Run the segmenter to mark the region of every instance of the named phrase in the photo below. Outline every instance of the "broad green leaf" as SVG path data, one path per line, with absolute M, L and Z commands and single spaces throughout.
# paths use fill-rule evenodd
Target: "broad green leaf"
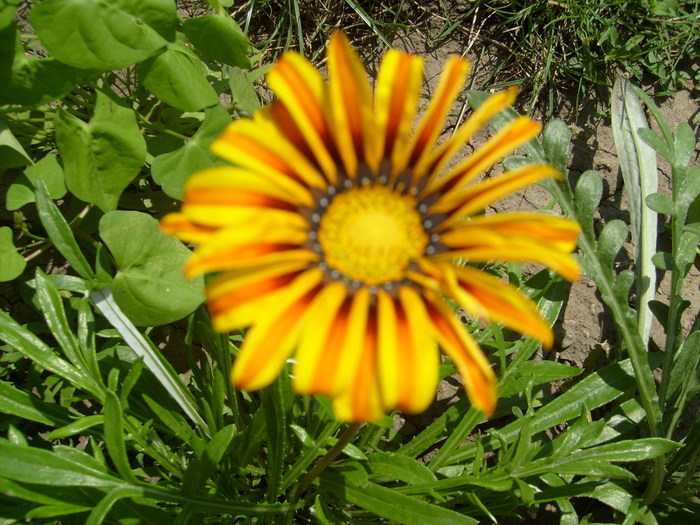
M 597 485 L 594 490 L 590 492 L 589 497 L 593 498 L 611 507 L 624 515 L 627 515 L 631 505 L 635 491 L 631 484 L 608 482 L 601 485 Z M 639 512 L 635 518 L 635 522 L 645 525 L 657 525 L 657 522 L 652 513 L 648 511 Z
M 232 104 L 242 116 L 250 116 L 261 107 L 256 88 L 243 70 L 234 66 L 230 71 L 228 81 L 232 97 Z
M 106 214 L 100 220 L 99 229 L 100 235 L 114 257 L 118 271 L 111 285 L 116 303 L 137 326 L 157 326 L 181 319 L 193 311 L 203 300 L 203 282 L 201 278 L 188 282 L 183 275 L 182 267 L 192 252 L 178 240 L 165 234 L 161 231 L 157 220 L 144 213 L 128 211 L 114 211 Z
M 685 178 L 682 182 L 680 190 L 679 204 L 684 210 L 688 207 L 697 199 L 700 194 L 700 167 L 695 167 L 687 170 Z
M 52 55 L 64 63 L 79 69 L 110 70 L 120 69 L 144 60 L 151 56 L 166 45 L 167 41 L 153 28 L 143 21 L 139 15 L 128 12 L 137 2 L 97 0 L 49 0 L 35 5 L 30 14 L 30 20 L 42 43 Z
M 577 182 L 575 189 L 575 204 L 577 217 L 583 228 L 592 235 L 593 231 L 593 218 L 598 209 L 603 193 L 603 185 L 602 180 L 599 174 L 592 170 L 588 170 L 582 174 Z
M 607 223 L 599 235 L 597 251 L 601 264 L 604 268 L 608 269 L 613 267 L 613 263 L 618 253 L 622 247 L 628 236 L 628 229 L 626 224 L 618 218 Z
M 409 484 L 429 483 L 436 480 L 435 474 L 425 466 L 425 464 L 401 454 L 388 453 L 377 451 L 367 456 L 367 464 L 372 475 L 388 478 L 394 481 L 400 481 Z
M 674 165 L 679 168 L 686 167 L 689 163 L 694 153 L 697 140 L 695 134 L 690 126 L 687 122 L 683 121 L 677 125 L 674 135 L 674 152 L 675 160 Z
M 7 169 L 32 164 L 32 160 L 4 121 L 0 120 L 0 174 Z
M 146 145 L 136 120 L 134 111 L 117 103 L 109 96 L 98 90 L 94 114 L 88 124 L 60 108 L 57 112 L 54 121 L 56 128 L 56 138 L 63 160 L 66 185 L 73 194 L 82 200 L 97 205 L 102 211 L 109 211 L 116 208 L 121 194 L 126 187 L 138 174 L 146 158 Z
M 167 104 L 183 111 L 197 111 L 216 104 L 218 100 L 218 96 L 206 77 L 206 66 L 192 52 L 182 45 L 171 43 L 159 54 L 140 64 L 138 71 L 143 84 L 150 92 Z
M 72 417 L 71 412 L 64 407 L 51 403 L 45 402 L 34 395 L 19 389 L 7 382 L 0 380 L 0 412 L 13 416 L 19 417 L 25 420 L 36 422 L 51 426 L 64 425 L 70 421 Z
M 183 30 L 192 44 L 205 55 L 213 59 L 233 67 L 248 69 L 251 65 L 246 53 L 249 47 L 247 39 L 241 29 L 231 17 L 225 14 L 219 13 L 200 17 L 186 19 L 183 24 Z
M 207 480 L 217 471 L 217 467 L 230 445 L 235 433 L 235 425 L 228 425 L 215 434 L 211 441 L 205 447 L 200 457 L 191 460 L 184 477 L 182 485 L 182 492 L 185 494 L 197 494 L 201 492 L 204 487 Z
M 113 487 L 121 484 L 120 480 L 102 472 L 97 471 L 80 463 L 61 457 L 50 451 L 36 448 L 20 446 L 0 441 L 0 476 L 18 481 L 43 485 L 76 486 Z
M 561 174 L 566 174 L 568 170 L 568 154 L 571 143 L 572 132 L 563 121 L 557 119 L 549 123 L 544 129 L 542 142 L 548 162 L 558 170 Z
M 157 31 L 163 38 L 169 41 L 175 40 L 179 21 L 177 11 L 176 1 L 172 0 L 114 0 L 113 3 L 128 13 L 137 17 L 137 20 L 141 20 Z
M 475 519 L 460 513 L 407 496 L 396 491 L 373 483 L 355 484 L 352 477 L 327 471 L 321 474 L 321 488 L 330 491 L 343 501 L 359 506 L 383 518 L 396 522 L 408 525 L 474 525 L 478 523 Z
M 678 212 L 676 205 L 670 197 L 666 195 L 658 193 L 654 193 L 646 196 L 646 204 L 649 208 L 658 213 L 671 216 L 676 216 Z
M 231 121 L 229 114 L 220 103 L 205 110 L 205 116 L 200 127 L 190 140 L 177 150 L 156 157 L 152 162 L 151 170 L 154 181 L 162 186 L 164 192 L 173 199 L 183 200 L 183 187 L 188 177 L 195 172 L 223 164 L 209 149 L 210 144 L 223 133 L 224 129 Z
M 665 252 L 658 252 L 652 257 L 652 261 L 655 266 L 660 269 L 665 271 L 672 270 L 677 270 L 679 269 L 675 259 L 671 253 Z
M 53 200 L 60 199 L 66 194 L 67 190 L 65 184 L 63 170 L 59 163 L 55 154 L 49 154 L 32 166 L 27 167 L 24 172 L 15 181 L 8 189 L 6 199 L 6 208 L 9 210 L 16 210 L 28 203 L 35 202 L 34 187 L 34 182 L 40 179 L 45 183 L 49 196 Z
M 26 266 L 26 262 L 23 256 L 18 253 L 13 241 L 11 228 L 3 225 L 0 229 L 0 282 L 6 281 L 10 281 L 21 275 Z
M 40 178 L 34 182 L 35 188 L 35 195 L 39 218 L 54 246 L 66 259 L 71 266 L 80 276 L 89 281 L 95 278 L 94 273 L 79 247 L 68 223 L 50 197 L 45 184 Z

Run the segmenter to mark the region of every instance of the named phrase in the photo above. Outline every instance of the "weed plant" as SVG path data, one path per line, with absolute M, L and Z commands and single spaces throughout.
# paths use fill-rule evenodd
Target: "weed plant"
M 234 391 L 227 378 L 244 333 L 214 334 L 202 303 L 202 281 L 186 282 L 180 271 L 190 249 L 159 231 L 157 219 L 177 207 L 186 177 L 219 162 L 206 148 L 231 119 L 252 114 L 261 105 L 256 87 L 271 57 L 250 47 L 246 35 L 227 13 L 228 2 L 210 0 L 208 8 L 183 21 L 171 0 L 118 1 L 52 0 L 31 5 L 28 20 L 15 16 L 19 1 L 0 2 L 0 167 L 4 183 L 3 225 L 0 229 L 0 278 L 4 281 L 0 331 L 0 519 L 5 523 L 414 523 L 499 523 L 511 516 L 524 520 L 554 506 L 560 523 L 693 523 L 698 514 L 700 420 L 693 416 L 698 396 L 700 315 L 681 293 L 696 256 L 700 229 L 700 168 L 690 166 L 697 137 L 686 122 L 671 130 L 649 96 L 620 79 L 610 102 L 630 205 L 631 225 L 616 219 L 601 226 L 595 216 L 604 191 L 601 177 L 593 171 L 545 184 L 562 213 L 581 222 L 579 258 L 586 274 L 592 278 L 619 332 L 618 359 L 595 371 L 531 358 L 539 348 L 536 340 L 511 338 L 499 324 L 469 326 L 499 370 L 499 410 L 490 423 L 461 396 L 414 433 L 398 431 L 392 418 L 362 428 L 351 443 L 337 445 L 344 426 L 334 419 L 327 398 L 295 396 L 287 373 L 259 394 Z M 548 322 L 555 323 L 567 299 L 568 286 L 545 270 L 526 278 L 517 264 L 493 268 L 533 299 Z M 551 163 L 566 175 L 571 135 L 565 123 L 555 120 L 508 165 L 534 161 Z M 301 481 L 317 460 L 336 445 L 343 451 L 304 492 Z M 661 155 L 672 167 L 672 195 L 658 193 L 655 161 Z M 657 348 L 648 336 L 652 315 L 665 328 L 663 347 Z M 615 261 L 628 239 L 634 248 L 634 266 L 622 269 Z M 670 302 L 656 300 L 657 274 L 671 278 Z M 301 5 L 291 1 L 285 31 L 298 31 Z M 671 242 L 662 252 L 657 247 L 657 219 Z M 238 21 L 254 36 L 256 26 L 245 21 L 245 7 L 236 11 Z M 639 98 L 662 132 L 649 131 Z M 555 398 L 547 394 L 553 381 L 568 382 Z M 465 94 L 475 107 L 486 95 L 472 90 Z M 690 331 L 681 330 L 681 314 L 694 316 Z M 504 112 L 491 123 L 497 129 L 513 115 Z M 658 59 L 671 71 L 678 55 Z M 441 377 L 455 375 L 454 366 L 444 363 Z M 298 42 L 312 40 L 302 27 Z M 356 12 L 360 3 L 346 2 Z

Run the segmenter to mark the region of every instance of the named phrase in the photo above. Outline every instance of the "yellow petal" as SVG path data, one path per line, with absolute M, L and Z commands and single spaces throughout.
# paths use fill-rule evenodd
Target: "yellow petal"
M 413 172 L 416 178 L 422 176 L 437 139 L 444 129 L 445 120 L 452 106 L 466 79 L 470 64 L 466 60 L 456 56 L 451 56 L 447 61 L 443 69 L 436 91 L 420 121 L 415 132 L 411 138 L 407 152 L 408 154 L 400 165 L 396 166 L 396 172 L 401 172 L 407 164 L 414 166 Z
M 475 133 L 481 129 L 497 114 L 514 103 L 518 91 L 517 87 L 511 87 L 489 97 L 482 105 L 477 108 L 449 139 L 439 146 L 437 150 L 431 155 L 428 171 L 430 175 L 430 180 L 425 193 L 430 193 L 443 169 L 452 159 L 471 139 Z
M 290 355 L 297 340 L 303 318 L 316 293 L 316 289 L 323 277 L 323 272 L 318 269 L 312 269 L 299 276 L 278 299 L 248 332 L 239 355 L 234 362 L 231 374 L 231 379 L 236 388 L 247 390 L 259 389 L 271 383 L 277 376 Z
M 435 398 L 439 376 L 439 355 L 431 329 L 431 325 L 423 299 L 410 287 L 402 287 L 399 291 L 399 297 L 402 309 L 405 315 L 406 325 L 403 330 L 407 331 L 408 338 L 402 349 L 403 356 L 402 363 L 405 371 L 404 386 L 398 406 L 401 410 L 410 413 L 419 413 L 427 409 Z
M 283 54 L 267 76 L 267 82 L 282 102 L 291 115 L 329 181 L 333 183 L 337 180 L 337 168 L 329 149 L 332 136 L 323 110 L 325 93 L 325 85 L 320 75 L 310 62 L 300 55 L 294 52 L 288 52 Z
M 332 282 L 324 287 L 317 296 L 310 308 L 299 339 L 299 344 L 295 356 L 296 363 L 294 367 L 294 387 L 297 392 L 305 394 L 318 394 L 333 395 L 337 393 L 337 387 L 332 380 L 337 373 L 344 335 L 344 331 L 340 327 L 346 324 L 347 309 L 341 310 L 347 296 L 346 286 L 340 282 Z M 339 316 L 344 318 L 338 322 Z
M 445 280 L 445 292 L 467 310 L 472 316 L 483 319 L 488 319 L 502 323 L 511 329 L 539 340 L 547 347 L 551 347 L 553 340 L 553 335 L 550 327 L 540 314 L 535 304 L 521 293 L 515 287 L 479 270 L 469 267 L 458 268 L 448 264 L 443 264 L 443 273 Z
M 334 344 L 341 344 L 342 348 L 336 374 L 334 380 L 337 384 L 339 389 L 343 389 L 347 385 L 354 382 L 357 369 L 362 351 L 362 347 L 365 342 L 370 305 L 370 294 L 368 288 L 362 287 L 352 296 L 347 323 L 347 330 L 343 341 L 335 341 Z
M 435 209 L 442 208 L 440 204 L 443 200 L 448 201 L 463 190 L 464 186 L 470 182 L 505 156 L 511 153 L 520 146 L 528 142 L 538 134 L 541 128 L 540 124 L 525 116 L 521 116 L 511 121 L 495 135 L 442 177 L 438 179 L 430 192 L 439 192 L 442 196 Z
M 329 95 L 329 109 L 333 124 L 332 130 L 336 139 L 337 147 L 345 167 L 346 174 L 351 178 L 355 178 L 359 161 L 367 163 L 372 171 L 376 172 L 378 168 L 378 157 L 373 151 L 377 149 L 377 143 L 372 112 L 372 97 L 366 71 L 359 58 L 345 36 L 337 30 L 332 36 L 327 48 L 329 79 L 328 83 Z
M 390 159 L 392 167 L 401 163 L 400 159 L 405 157 L 409 134 L 417 111 L 423 76 L 423 61 L 422 57 L 410 55 L 396 50 L 389 50 L 384 56 L 380 66 L 376 82 L 375 99 L 375 115 L 377 129 L 378 157 Z
M 378 340 L 378 358 L 379 380 L 382 402 L 384 406 L 393 408 L 398 405 L 401 394 L 402 379 L 403 349 L 399 345 L 399 330 L 405 326 L 398 327 L 397 308 L 393 299 L 380 289 L 377 294 Z
M 253 324 L 259 316 L 266 315 L 269 304 L 274 304 L 277 295 L 285 290 L 288 285 L 295 279 L 300 272 L 308 267 L 308 263 L 304 261 L 293 261 L 286 263 L 282 263 L 227 272 L 219 275 L 207 283 L 206 290 L 208 308 L 211 314 L 214 329 L 219 332 L 224 332 L 239 329 Z
M 269 221 L 260 220 L 246 228 L 229 228 L 221 230 L 197 247 L 185 267 L 185 274 L 190 278 L 205 273 L 228 270 L 291 260 L 312 262 L 318 260 L 319 255 L 300 246 L 307 240 L 307 232 L 284 227 Z
M 435 336 L 442 348 L 455 364 L 465 383 L 465 387 L 472 405 L 489 416 L 494 413 L 497 399 L 496 390 L 496 378 L 488 361 L 464 327 L 456 320 L 454 315 L 439 297 L 430 295 L 427 305 Z
M 212 143 L 210 148 L 214 153 L 234 164 L 252 171 L 262 178 L 268 179 L 271 184 L 278 187 L 286 193 L 293 202 L 308 206 L 313 202 L 310 194 L 305 185 L 323 189 L 326 185 L 325 180 L 308 158 L 285 138 L 274 123 L 266 116 L 266 110 L 260 110 L 253 119 L 240 119 L 228 126 L 220 138 Z
M 205 241 L 218 231 L 218 228 L 213 228 L 209 226 L 205 226 L 191 221 L 189 217 L 182 213 L 170 213 L 160 220 L 160 227 L 163 232 L 176 237 L 185 242 L 200 243 Z
M 431 208 L 430 213 L 447 213 L 451 215 L 441 223 L 439 228 L 443 230 L 453 225 L 464 217 L 480 212 L 488 206 L 502 198 L 543 179 L 553 177 L 561 177 L 556 169 L 548 165 L 531 164 L 493 177 L 485 179 L 470 187 L 459 192 L 454 192 L 452 197 L 443 197 Z

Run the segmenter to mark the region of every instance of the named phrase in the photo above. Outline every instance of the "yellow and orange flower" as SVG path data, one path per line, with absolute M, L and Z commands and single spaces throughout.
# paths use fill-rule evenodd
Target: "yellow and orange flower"
M 345 36 L 337 31 L 330 40 L 327 51 L 328 82 L 302 55 L 286 52 L 266 77 L 278 100 L 249 119 L 235 120 L 212 146 L 214 152 L 236 165 L 197 172 L 187 181 L 182 211 L 163 218 L 162 229 L 198 246 L 186 266 L 187 277 L 216 272 L 205 290 L 215 329 L 223 332 L 251 326 L 231 373 L 236 387 L 252 391 L 272 383 L 290 356 L 294 355 L 294 387 L 298 393 L 331 395 L 337 417 L 343 421 L 374 421 L 393 408 L 417 414 L 433 401 L 439 377 L 439 346 L 457 365 L 472 404 L 490 416 L 496 407 L 496 379 L 487 359 L 442 298 L 449 297 L 475 317 L 493 320 L 550 345 L 553 334 L 533 303 L 512 286 L 473 267 L 455 262 L 532 261 L 545 265 L 571 281 L 580 275 L 572 255 L 579 230 L 575 222 L 547 215 L 524 213 L 480 214 L 491 203 L 530 184 L 559 174 L 549 165 L 530 165 L 477 182 L 479 175 L 539 133 L 540 125 L 527 117 L 516 118 L 481 147 L 450 167 L 457 153 L 484 124 L 514 101 L 515 89 L 491 96 L 449 139 L 437 145 L 447 114 L 466 78 L 469 63 L 458 57 L 448 59 L 435 93 L 422 117 L 414 125 L 422 84 L 423 59 L 393 49 L 385 53 L 373 93 L 364 68 Z

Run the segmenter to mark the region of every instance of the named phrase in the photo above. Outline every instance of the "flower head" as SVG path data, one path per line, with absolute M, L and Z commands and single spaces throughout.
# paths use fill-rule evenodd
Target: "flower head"
M 187 276 L 216 272 L 205 290 L 215 329 L 222 332 L 251 326 L 231 373 L 236 387 L 251 390 L 269 385 L 294 353 L 294 387 L 298 393 L 331 395 L 337 417 L 344 421 L 373 421 L 392 408 L 414 413 L 423 411 L 434 398 L 439 377 L 439 347 L 453 360 L 464 380 L 471 403 L 490 416 L 496 407 L 495 377 L 486 358 L 442 297 L 449 297 L 475 317 L 493 320 L 550 345 L 553 334 L 532 303 L 512 286 L 468 264 L 495 261 L 535 261 L 573 281 L 580 271 L 572 255 L 579 229 L 575 222 L 551 216 L 526 213 L 481 214 L 491 203 L 530 184 L 559 174 L 549 165 L 530 165 L 479 181 L 479 175 L 538 134 L 541 125 L 524 116 L 514 120 L 478 149 L 455 163 L 455 155 L 484 124 L 514 101 L 514 89 L 493 95 L 446 141 L 436 144 L 448 112 L 465 80 L 469 64 L 458 56 L 448 59 L 435 93 L 422 116 L 415 122 L 422 82 L 423 59 L 393 49 L 385 53 L 373 93 L 364 68 L 343 33 L 336 32 L 327 48 L 328 82 L 306 59 L 294 52 L 285 53 L 266 77 L 278 100 L 249 119 L 235 120 L 212 146 L 214 152 L 236 165 L 197 172 L 187 181 L 182 211 L 163 218 L 162 229 L 198 246 L 185 268 Z

